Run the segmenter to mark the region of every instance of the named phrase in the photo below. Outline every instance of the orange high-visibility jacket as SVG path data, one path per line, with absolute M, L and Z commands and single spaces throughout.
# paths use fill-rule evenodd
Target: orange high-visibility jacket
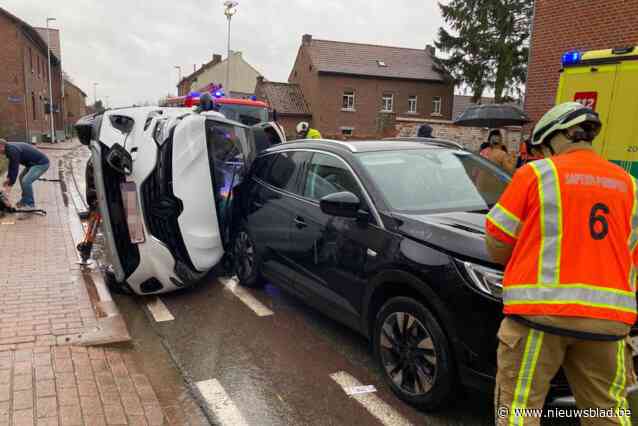
M 532 162 L 518 170 L 499 202 L 492 208 L 487 218 L 486 229 L 489 234 L 500 241 L 514 246 L 512 256 L 506 268 L 503 286 L 504 314 L 569 316 L 610 320 L 633 325 L 636 319 L 636 266 L 638 262 L 638 214 L 637 187 L 634 179 L 621 168 L 606 161 L 590 150 L 576 150 L 547 159 Z

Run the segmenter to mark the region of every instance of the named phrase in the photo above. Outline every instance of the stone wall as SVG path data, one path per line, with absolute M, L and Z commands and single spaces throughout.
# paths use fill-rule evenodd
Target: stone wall
M 480 144 L 488 140 L 489 129 L 473 127 L 463 127 L 454 125 L 451 121 L 441 120 L 416 120 L 398 117 L 395 123 L 397 135 L 399 137 L 410 137 L 417 136 L 418 128 L 423 124 L 429 124 L 433 129 L 433 136 L 437 138 L 446 139 L 460 143 L 468 149 L 475 152 L 479 150 Z M 501 130 L 507 143 L 508 149 L 517 151 L 521 140 L 521 128 L 517 127 L 510 127 Z

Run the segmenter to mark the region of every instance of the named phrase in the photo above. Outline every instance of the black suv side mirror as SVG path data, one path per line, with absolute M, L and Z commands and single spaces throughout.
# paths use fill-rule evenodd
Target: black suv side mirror
M 361 203 L 358 197 L 353 193 L 345 191 L 346 192 L 340 192 L 327 195 L 320 200 L 320 209 L 326 214 L 334 216 L 353 218 L 358 217 L 358 214 Z

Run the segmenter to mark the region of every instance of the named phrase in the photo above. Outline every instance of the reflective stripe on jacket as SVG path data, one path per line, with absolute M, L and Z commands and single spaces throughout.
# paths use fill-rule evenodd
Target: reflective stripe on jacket
M 486 227 L 488 233 L 501 241 L 514 245 L 513 254 L 507 266 L 504 281 L 504 314 L 565 316 L 603 319 L 632 324 L 636 321 L 636 301 L 635 292 L 638 233 L 637 188 L 634 179 L 620 168 L 604 160 L 592 151 L 579 150 L 531 163 L 519 170 L 504 194 L 488 215 Z

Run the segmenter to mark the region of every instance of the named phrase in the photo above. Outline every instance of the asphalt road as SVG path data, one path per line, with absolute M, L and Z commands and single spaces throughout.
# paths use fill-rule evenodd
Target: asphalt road
M 156 322 L 148 309 L 147 302 L 154 302 L 152 298 L 137 298 L 137 308 L 148 312 L 149 325 L 161 335 L 174 358 L 192 384 L 214 379 L 220 384 L 248 425 L 368 425 L 385 424 L 372 414 L 378 412 L 346 394 L 344 390 L 330 375 L 344 371 L 341 376 L 355 378 L 360 385 L 375 385 L 373 404 L 393 410 L 384 418 L 386 424 L 402 424 L 453 425 L 493 425 L 491 396 L 487 395 L 478 396 L 459 390 L 457 403 L 449 410 L 435 414 L 421 413 L 398 400 L 384 383 L 378 373 L 367 342 L 364 338 L 308 307 L 271 284 L 260 290 L 245 290 L 271 311 L 272 315 L 260 316 L 212 275 L 195 289 L 162 296 L 161 300 L 175 320 Z M 124 311 L 125 317 L 135 313 Z M 224 424 L 223 414 L 218 420 Z

